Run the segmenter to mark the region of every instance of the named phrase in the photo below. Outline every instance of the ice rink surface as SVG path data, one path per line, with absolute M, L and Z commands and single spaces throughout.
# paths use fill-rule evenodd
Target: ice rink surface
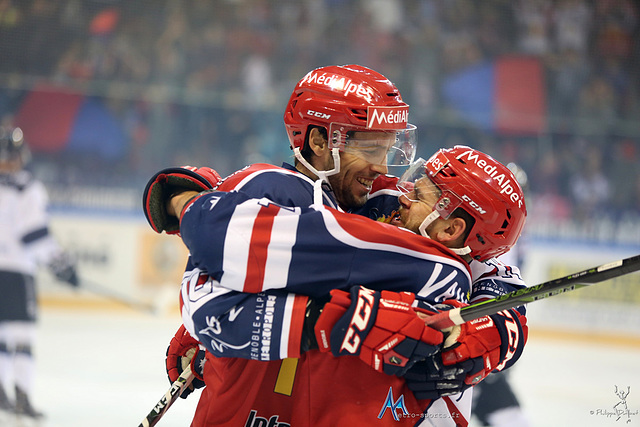
M 37 425 L 45 427 L 110 427 L 137 426 L 169 387 L 164 367 L 165 350 L 180 321 L 177 312 L 157 316 L 135 312 L 129 309 L 99 308 L 85 309 L 44 306 L 41 310 L 36 349 L 37 365 L 36 391 L 33 400 L 34 405 L 46 413 L 46 419 Z M 568 333 L 550 333 L 546 326 L 538 328 L 532 314 L 530 339 L 523 356 L 511 372 L 512 382 L 533 427 L 566 426 L 621 426 L 640 424 L 640 339 L 623 340 L 607 339 L 608 334 Z M 181 427 L 189 425 L 198 397 L 196 393 L 185 400 L 179 399 L 160 422 L 159 427 Z M 620 418 L 613 414 L 615 405 L 622 407 L 621 399 L 615 394 L 615 387 L 629 391 L 625 401 L 630 414 Z M 6 420 L 1 425 L 22 425 Z

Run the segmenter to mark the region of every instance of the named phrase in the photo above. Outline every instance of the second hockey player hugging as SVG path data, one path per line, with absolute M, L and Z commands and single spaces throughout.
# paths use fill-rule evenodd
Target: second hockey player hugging
M 222 180 L 211 168 L 174 168 L 161 171 L 149 180 L 144 197 L 145 215 L 156 232 L 179 233 L 191 253 L 181 287 L 183 325 L 171 342 L 166 359 L 169 378 L 175 380 L 193 353 L 192 366 L 204 386 L 192 425 L 258 425 L 256 419 L 282 426 L 433 425 L 443 426 L 466 425 L 470 417 L 472 387 L 493 371 L 509 368 L 520 357 L 528 334 L 523 309 L 511 310 L 470 322 L 446 333 L 426 326 L 421 318 L 439 310 L 497 296 L 523 286 L 516 267 L 506 267 L 493 258 L 509 250 L 517 241 L 527 216 L 522 192 L 511 172 L 492 157 L 466 146 L 440 150 L 428 160 L 415 161 L 400 179 L 386 176 L 389 151 L 410 145 L 412 126 L 406 123 L 383 124 L 382 128 L 369 128 L 366 113 L 378 109 L 407 109 L 394 85 L 376 72 L 359 66 L 321 68 L 312 72 L 348 77 L 375 95 L 366 99 L 303 78 L 295 89 L 284 116 L 296 159 L 295 166 L 252 165 Z M 391 224 L 372 220 L 386 216 Z

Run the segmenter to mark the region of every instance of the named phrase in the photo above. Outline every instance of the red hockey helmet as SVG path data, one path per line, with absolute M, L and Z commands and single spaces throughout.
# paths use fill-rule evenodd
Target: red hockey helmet
M 407 165 L 412 162 L 415 154 L 415 126 L 408 124 L 408 104 L 402 101 L 401 95 L 395 85 L 385 77 L 375 71 L 359 65 L 325 66 L 311 71 L 298 82 L 287 105 L 284 116 L 284 122 L 292 149 L 297 153 L 304 145 L 308 127 L 312 125 L 324 127 L 328 133 L 329 147 L 345 151 L 351 148 L 362 149 L 362 142 L 349 141 L 349 132 L 356 131 L 395 133 L 395 143 L 391 146 L 385 141 L 385 148 L 390 148 L 388 155 L 385 149 L 382 157 L 370 160 L 389 165 Z M 367 149 L 359 151 L 372 153 L 370 144 Z M 371 139 L 365 143 L 371 144 Z
M 406 182 L 410 184 L 427 175 L 440 190 L 441 194 L 433 209 L 440 217 L 448 218 L 458 206 L 463 209 L 475 219 L 475 223 L 468 236 L 464 246 L 473 258 L 481 261 L 504 254 L 515 244 L 522 231 L 527 215 L 523 192 L 515 176 L 508 168 L 484 153 L 466 146 L 456 146 L 450 149 L 441 149 L 425 162 L 422 158 L 404 174 L 399 183 Z M 426 229 L 427 224 L 421 228 Z

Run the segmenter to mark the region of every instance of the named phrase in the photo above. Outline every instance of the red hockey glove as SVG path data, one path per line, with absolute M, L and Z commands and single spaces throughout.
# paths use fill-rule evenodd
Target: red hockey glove
M 444 366 L 452 366 L 469 360 L 473 360 L 473 367 L 465 366 L 470 370 L 465 379 L 466 384 L 474 385 L 480 382 L 491 372 L 495 370 L 500 371 L 511 366 L 521 355 L 528 336 L 528 328 L 526 324 L 526 317 L 513 308 L 493 315 L 482 317 L 452 328 L 445 340 L 442 356 Z M 461 306 L 458 301 L 445 301 L 446 305 Z
M 170 384 L 175 382 L 186 367 L 190 365 L 195 378 L 189 387 L 184 390 L 180 397 L 185 398 L 193 391 L 198 388 L 204 387 L 203 372 L 205 357 L 205 351 L 200 348 L 198 341 L 193 338 L 185 328 L 182 324 L 171 341 L 166 351 L 166 368 Z
M 187 166 L 184 167 L 164 169 L 153 176 L 147 184 L 143 194 L 143 208 L 146 218 L 153 230 L 158 233 L 177 234 L 179 230 L 179 219 L 168 215 L 166 211 L 166 205 L 169 199 L 177 193 L 185 191 L 205 191 L 213 188 L 221 178 L 216 171 L 208 167 L 198 168 Z
M 408 386 L 418 399 L 433 399 L 462 392 L 480 382 L 491 372 L 508 368 L 519 358 L 526 342 L 528 330 L 525 317 L 516 310 L 508 310 L 497 314 L 480 318 L 452 328 L 447 331 L 442 352 L 414 365 L 404 376 Z M 454 300 L 447 300 L 444 304 L 435 306 L 438 309 L 449 309 L 466 305 Z
M 353 286 L 349 293 L 341 290 L 330 291 L 332 298 L 324 307 L 315 326 L 315 333 L 319 348 L 323 352 L 331 351 L 334 356 L 355 355 L 379 372 L 383 372 L 390 375 L 401 375 L 417 361 L 424 359 L 439 350 L 443 340 L 443 333 L 425 325 L 411 306 L 415 298 L 414 294 L 407 292 L 399 293 L 387 291 L 378 292 L 359 286 Z

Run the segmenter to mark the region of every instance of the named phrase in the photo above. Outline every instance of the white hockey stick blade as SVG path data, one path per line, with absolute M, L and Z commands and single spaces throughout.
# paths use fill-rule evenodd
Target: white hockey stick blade
M 442 329 L 467 322 L 483 316 L 494 314 L 498 312 L 550 297 L 634 272 L 640 270 L 640 254 L 632 257 L 620 260 L 595 267 L 537 285 L 517 290 L 493 299 L 486 300 L 475 304 L 438 313 L 425 319 L 426 324 L 438 329 Z
M 139 427 L 151 427 L 157 424 L 169 408 L 182 393 L 193 381 L 195 377 L 189 365 L 186 368 L 157 403 L 145 418 L 139 425 Z

